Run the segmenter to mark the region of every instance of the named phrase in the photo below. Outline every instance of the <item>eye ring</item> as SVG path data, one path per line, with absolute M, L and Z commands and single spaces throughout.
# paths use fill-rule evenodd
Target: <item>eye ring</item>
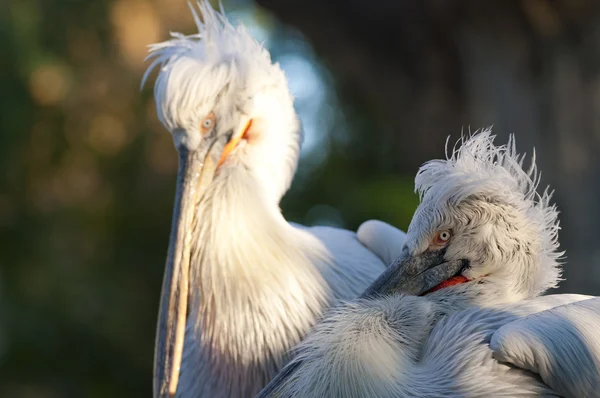
M 207 118 L 203 120 L 202 125 L 203 128 L 207 129 L 211 128 L 213 124 L 213 120 L 211 118 Z
M 214 128 L 215 122 L 215 116 L 213 112 L 212 112 L 206 116 L 200 123 L 200 129 L 202 134 L 207 134 Z
M 452 236 L 452 231 L 450 230 L 444 230 L 437 232 L 434 239 L 434 243 L 437 245 L 443 245 L 447 244 Z

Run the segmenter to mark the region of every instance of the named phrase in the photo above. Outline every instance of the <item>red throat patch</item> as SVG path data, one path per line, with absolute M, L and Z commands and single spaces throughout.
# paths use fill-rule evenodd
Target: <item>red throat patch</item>
M 470 280 L 464 276 L 460 275 L 459 276 L 455 276 L 446 280 L 435 286 L 429 290 L 419 296 L 423 296 L 441 289 L 451 286 L 456 285 L 467 282 Z

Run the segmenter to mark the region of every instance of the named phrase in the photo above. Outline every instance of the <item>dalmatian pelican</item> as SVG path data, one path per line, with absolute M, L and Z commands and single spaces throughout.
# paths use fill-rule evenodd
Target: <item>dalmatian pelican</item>
M 391 262 L 390 253 L 373 234 L 380 230 L 375 221 L 365 224 L 358 234 L 340 229 L 324 227 L 308 228 L 287 222 L 281 213 L 278 203 L 291 184 L 298 161 L 302 132 L 285 75 L 277 63 L 273 63 L 267 50 L 252 38 L 243 25 L 235 26 L 205 0 L 197 5 L 204 21 L 192 7 L 199 33 L 187 36 L 174 32 L 172 39 L 150 46 L 151 61 L 142 83 L 153 69 L 159 68 L 154 90 L 158 118 L 171 135 L 180 157 L 171 234 L 164 275 L 157 328 L 154 369 L 154 396 L 229 398 L 254 396 L 289 359 L 289 352 L 336 300 L 356 298 Z M 372 246 L 362 245 L 361 240 L 370 241 Z M 383 250 L 380 256 L 370 250 Z
M 490 129 L 468 138 L 445 159 L 426 162 L 419 171 L 414 182 L 421 202 L 409 227 L 405 241 L 398 236 L 403 254 L 356 300 L 332 309 L 296 349 L 297 355 L 257 397 L 504 397 L 545 396 L 600 397 L 600 299 L 581 295 L 539 296 L 560 281 L 561 255 L 558 240 L 558 213 L 548 189 L 538 194 L 539 175 L 533 159 L 527 171 L 523 167 L 524 156 L 517 154 L 514 137 L 505 145 L 496 146 Z

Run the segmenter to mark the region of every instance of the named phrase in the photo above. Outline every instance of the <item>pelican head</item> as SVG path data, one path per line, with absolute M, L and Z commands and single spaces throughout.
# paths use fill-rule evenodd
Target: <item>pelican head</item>
M 289 186 L 296 167 L 302 135 L 300 126 L 284 74 L 278 65 L 272 63 L 268 52 L 252 38 L 243 26 L 234 27 L 221 13 L 216 12 L 206 0 L 197 3 L 204 22 L 191 7 L 199 33 L 188 36 L 174 33 L 171 40 L 150 46 L 149 59 L 153 60 L 142 80 L 142 85 L 154 67 L 160 67 L 154 90 L 158 118 L 172 136 L 179 155 L 179 166 L 172 227 L 162 292 L 156 342 L 154 391 L 161 396 L 175 393 L 179 374 L 188 310 L 188 298 L 193 293 L 190 284 L 190 273 L 193 279 L 193 257 L 201 251 L 202 242 L 196 242 L 204 222 L 202 209 L 218 206 L 210 198 L 227 196 L 252 207 L 252 198 L 244 197 L 241 187 L 260 196 L 261 201 L 277 204 Z
M 496 303 L 514 301 L 535 296 L 557 285 L 560 275 L 560 258 L 563 253 L 558 251 L 558 212 L 554 204 L 550 204 L 551 194 L 547 189 L 541 194 L 537 193 L 540 175 L 536 172 L 535 153 L 528 171 L 522 168 L 524 157 L 516 152 L 514 136 L 510 137 L 507 145 L 495 146 L 491 130 L 486 130 L 467 139 L 444 160 L 429 161 L 420 168 L 415 180 L 415 187 L 422 200 L 409 227 L 402 255 L 363 295 L 390 294 L 394 290 L 412 294 L 439 294 L 463 298 L 468 295 L 482 305 L 482 300 Z

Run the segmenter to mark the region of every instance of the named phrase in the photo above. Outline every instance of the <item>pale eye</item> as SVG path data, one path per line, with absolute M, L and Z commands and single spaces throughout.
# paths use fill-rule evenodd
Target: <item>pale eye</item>
M 215 122 L 215 116 L 213 112 L 212 112 L 204 118 L 200 123 L 200 129 L 202 134 L 207 134 L 214 128 Z
M 207 118 L 202 123 L 202 125 L 204 129 L 208 129 L 212 127 L 213 123 L 213 121 L 211 119 Z
M 449 230 L 442 230 L 444 231 L 439 231 L 436 235 L 434 239 L 434 243 L 438 245 L 443 245 L 447 243 L 450 240 L 451 236 L 451 231 Z

